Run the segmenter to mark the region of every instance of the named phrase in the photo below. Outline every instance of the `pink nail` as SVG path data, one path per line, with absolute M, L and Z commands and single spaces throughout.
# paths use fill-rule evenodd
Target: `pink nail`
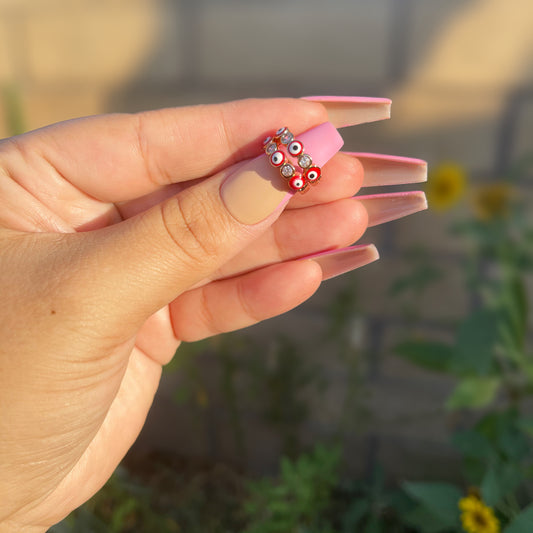
M 309 96 L 302 99 L 321 103 L 326 109 L 328 113 L 328 119 L 335 127 L 339 128 L 351 126 L 390 118 L 391 100 L 386 98 L 362 97 L 330 96 Z
M 419 159 L 405 157 L 386 155 L 369 153 L 351 152 L 343 152 L 356 158 L 362 163 L 364 170 L 364 177 L 362 187 L 382 186 L 424 182 L 427 181 L 427 165 L 426 161 Z
M 354 197 L 354 199 L 362 203 L 368 214 L 368 227 L 374 226 L 404 217 L 422 210 L 427 209 L 428 206 L 425 194 L 421 191 L 410 191 L 406 192 L 390 193 Z
M 323 281 L 354 270 L 379 259 L 379 254 L 376 248 L 372 243 L 368 245 L 359 245 L 320 253 L 307 256 L 301 259 L 312 260 L 319 264 L 322 270 L 323 276 Z
M 224 204 L 233 217 L 242 223 L 250 225 L 258 223 L 283 208 L 291 197 L 286 181 L 281 176 L 278 169 L 271 166 L 266 155 L 263 153 L 254 159 L 238 167 L 234 174 L 230 175 L 221 186 L 220 193 Z M 326 122 L 296 136 L 303 144 L 306 153 L 310 154 L 315 164 L 322 166 L 338 152 L 342 146 L 344 141 L 334 126 L 330 123 Z M 262 149 L 259 145 L 258 151 Z

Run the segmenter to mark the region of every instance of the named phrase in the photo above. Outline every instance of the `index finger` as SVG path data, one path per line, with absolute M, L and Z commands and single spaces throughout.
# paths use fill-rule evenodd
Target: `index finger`
M 14 167 L 31 164 L 34 168 L 27 172 L 27 180 L 36 179 L 39 183 L 25 183 L 26 186 L 46 187 L 46 179 L 51 180 L 55 189 L 64 181 L 91 197 L 104 202 L 127 201 L 155 191 L 168 184 L 181 182 L 210 175 L 238 161 L 258 155 L 261 149 L 261 141 L 267 133 L 284 125 L 290 126 L 296 132 L 301 132 L 327 120 L 327 110 L 320 104 L 297 99 L 268 99 L 264 100 L 245 100 L 227 103 L 158 110 L 129 115 L 105 115 L 69 121 L 38 130 L 6 141 L 0 145 L 3 166 Z M 17 174 L 17 168 L 9 168 L 13 174 Z

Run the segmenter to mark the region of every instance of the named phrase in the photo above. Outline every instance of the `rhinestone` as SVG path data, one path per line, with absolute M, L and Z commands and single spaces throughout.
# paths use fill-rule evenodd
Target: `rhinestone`
M 276 151 L 277 147 L 276 143 L 272 142 L 266 146 L 265 150 L 268 155 L 270 155 Z
M 280 137 L 280 142 L 285 145 L 288 145 L 294 138 L 293 134 L 290 131 L 286 130 Z
M 295 171 L 294 167 L 292 165 L 288 164 L 284 164 L 281 168 L 281 173 L 283 177 L 288 178 L 292 177 L 294 175 Z
M 306 154 L 302 154 L 298 159 L 298 163 L 301 168 L 305 169 L 310 167 L 312 163 L 312 159 L 310 155 Z

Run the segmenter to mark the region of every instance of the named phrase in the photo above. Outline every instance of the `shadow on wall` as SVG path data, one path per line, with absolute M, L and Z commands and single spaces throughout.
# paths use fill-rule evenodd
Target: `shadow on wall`
M 168 2 L 159 4 L 157 15 L 157 39 L 149 56 L 135 78 L 119 89 L 109 102 L 108 109 L 118 111 L 132 111 L 188 103 L 200 103 L 256 96 L 299 96 L 307 94 L 383 94 L 410 75 L 451 21 L 475 0 L 446 2 L 410 0 L 337 0 L 333 8 L 315 0 L 276 0 L 268 2 L 234 0 L 223 5 L 207 0 L 193 2 Z
M 511 153 L 509 122 L 519 111 L 516 106 L 529 105 L 522 86 L 532 83 L 533 39 L 526 14 L 533 14 L 533 5 L 526 0 L 516 0 L 524 6 L 512 10 L 501 0 L 454 0 L 447 2 L 420 0 L 337 1 L 334 9 L 317 2 L 245 2 L 238 0 L 223 4 L 202 0 L 197 2 L 168 2 L 159 4 L 156 20 L 157 41 L 137 76 L 113 94 L 105 107 L 113 111 L 133 111 L 170 106 L 221 101 L 253 96 L 298 96 L 308 94 L 351 94 L 392 96 L 394 119 L 390 124 L 355 139 L 359 150 L 392 150 L 425 158 L 432 162 L 444 158 L 459 159 L 485 173 L 497 165 L 499 171 L 510 153 L 501 154 L 503 146 Z M 467 137 L 472 148 L 467 150 L 460 137 Z

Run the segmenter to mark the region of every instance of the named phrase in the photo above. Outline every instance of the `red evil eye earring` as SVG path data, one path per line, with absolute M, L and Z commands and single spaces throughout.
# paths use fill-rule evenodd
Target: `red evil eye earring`
M 282 127 L 276 131 L 273 135 L 266 138 L 263 142 L 263 148 L 272 166 L 279 168 L 281 176 L 287 180 L 289 188 L 294 191 L 303 193 L 307 188 L 309 184 L 315 184 L 320 180 L 321 174 L 321 168 L 313 164 L 311 156 L 304 152 L 304 146 L 302 142 L 294 138 L 294 136 L 287 127 Z

